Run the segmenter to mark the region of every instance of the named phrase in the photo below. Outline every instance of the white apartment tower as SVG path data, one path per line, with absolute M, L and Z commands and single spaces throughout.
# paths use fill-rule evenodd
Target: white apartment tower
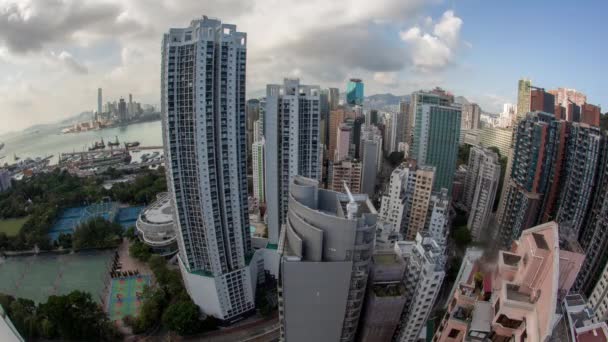
M 434 173 L 435 172 L 433 167 L 424 166 L 418 167 L 414 161 L 410 160 L 401 164 L 392 173 L 387 193 L 382 197 L 379 215 L 379 221 L 390 225 L 393 232 L 400 233 L 406 237 L 406 239 L 412 240 L 416 237 L 416 233 L 424 230 L 427 218 L 427 212 L 431 195 Z
M 446 188 L 442 188 L 439 193 L 432 194 L 429 204 L 429 208 L 427 220 L 427 230 L 432 238 L 436 241 L 440 248 L 445 249 L 447 241 L 447 237 L 449 232 L 449 219 L 450 199 Z
M 406 270 L 403 280 L 405 287 L 405 303 L 403 312 L 401 316 L 401 322 L 396 331 L 393 340 L 401 342 L 411 342 L 418 341 L 418 337 L 427 320 L 429 315 L 433 308 L 442 284 L 445 274 L 444 270 L 446 260 L 441 247 L 425 232 L 416 234 L 416 241 L 400 241 L 395 244 L 395 252 L 401 256 L 406 264 Z
M 252 145 L 252 165 L 253 187 L 253 197 L 257 199 L 259 203 L 265 203 L 265 177 L 264 160 L 265 140 L 262 136 L 259 141 L 254 141 Z
M 375 197 L 377 175 L 381 169 L 382 163 L 382 137 L 377 127 L 370 125 L 365 125 L 361 131 L 360 154 L 362 163 L 361 192 L 366 194 L 371 198 Z
M 206 17 L 194 20 L 186 28 L 172 28 L 163 36 L 161 71 L 161 104 L 167 183 L 171 196 L 178 233 L 179 265 L 188 293 L 204 313 L 230 323 L 253 311 L 256 275 L 251 262 L 252 252 L 249 230 L 247 187 L 245 108 L 246 47 L 247 33 L 237 32 L 236 26 Z
M 285 222 L 288 205 L 289 182 L 297 175 L 313 179 L 320 180 L 322 168 L 320 134 L 320 86 L 301 85 L 299 79 L 285 79 L 282 85 L 268 85 L 267 90 L 264 114 L 264 135 L 266 146 L 265 150 L 266 196 L 269 239 L 269 243 L 278 244 L 281 227 Z
M 595 313 L 594 319 L 593 319 L 595 323 L 602 322 L 608 320 L 608 265 L 607 263 L 603 270 L 588 299 L 587 304 Z
M 472 236 L 475 241 L 480 241 L 487 227 L 495 199 L 498 186 L 500 179 L 501 169 L 497 154 L 493 151 L 480 147 L 473 146 L 470 151 L 468 163 L 468 169 L 464 187 L 464 202 L 469 212 L 468 226 Z

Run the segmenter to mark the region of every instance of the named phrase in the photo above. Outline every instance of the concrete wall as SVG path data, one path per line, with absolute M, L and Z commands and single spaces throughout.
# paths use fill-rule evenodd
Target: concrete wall
M 290 342 L 329 341 L 338 341 L 341 336 L 352 266 L 352 262 L 291 262 L 283 260 L 282 264 L 283 298 L 284 302 L 285 340 Z

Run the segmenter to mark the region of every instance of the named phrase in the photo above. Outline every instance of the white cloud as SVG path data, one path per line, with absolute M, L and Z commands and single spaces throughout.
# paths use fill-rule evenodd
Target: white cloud
M 162 34 L 172 27 L 186 27 L 192 19 L 206 14 L 234 24 L 248 35 L 247 93 L 258 94 L 269 83 L 281 82 L 284 77 L 298 76 L 304 83 L 343 87 L 349 77 L 359 77 L 365 81 L 368 93 L 379 91 L 408 92 L 417 75 L 409 75 L 403 80 L 403 73 L 418 70 L 433 71 L 453 63 L 460 38 L 462 20 L 449 11 L 435 21 L 424 15 L 425 10 L 442 0 L 352 0 L 345 2 L 318 0 L 181 0 L 0 0 L 0 74 L 12 75 L 19 70 L 23 81 L 51 91 L 31 95 L 26 92 L 19 94 L 32 103 L 30 111 L 7 105 L 15 94 L 8 91 L 10 84 L 0 79 L 0 121 L 8 122 L 4 116 L 19 116 L 21 126 L 29 125 L 43 118 L 50 121 L 95 107 L 97 87 L 103 87 L 105 98 L 112 99 L 132 93 L 138 101 L 155 104 L 159 103 L 160 45 Z M 422 27 L 409 28 L 420 19 Z M 427 73 L 425 79 L 433 79 Z
M 60 64 L 66 67 L 71 71 L 78 74 L 84 74 L 88 73 L 88 68 L 83 64 L 76 60 L 70 53 L 66 51 L 62 51 L 61 53 L 57 54 L 51 51 L 51 57 Z
M 439 22 L 433 26 L 432 33 L 424 32 L 421 27 L 415 26 L 407 30 L 400 33 L 401 39 L 410 45 L 410 54 L 413 65 L 419 70 L 424 71 L 430 71 L 445 68 L 453 61 L 456 51 L 460 45 L 460 32 L 463 21 L 454 15 L 453 11 L 446 11 L 442 16 Z M 430 26 L 430 21 L 427 17 L 425 21 L 425 26 Z
M 397 73 L 393 72 L 377 72 L 373 74 L 373 80 L 381 84 L 381 85 L 393 87 L 397 85 L 398 81 L 397 82 L 398 77 Z

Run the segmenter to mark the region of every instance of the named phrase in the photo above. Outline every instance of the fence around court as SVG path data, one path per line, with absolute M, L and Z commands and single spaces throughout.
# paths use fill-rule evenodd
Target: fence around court
M 79 290 L 91 293 L 93 300 L 101 303 L 101 297 L 103 290 L 108 284 L 108 273 L 115 250 L 106 250 L 104 251 L 84 251 L 72 254 L 43 254 L 35 256 L 21 257 L 10 257 L 0 261 L 0 292 L 17 297 L 30 299 L 38 303 L 46 301 L 49 296 L 67 294 L 74 290 Z
M 75 207 L 65 209 L 59 214 L 57 219 L 49 231 L 48 236 L 51 241 L 56 241 L 61 234 L 72 234 L 76 227 L 95 217 L 101 217 L 109 221 L 118 223 L 127 228 L 134 225 L 140 213 L 144 208 L 144 206 L 125 207 L 121 208 L 117 202 L 102 202 L 87 206 Z

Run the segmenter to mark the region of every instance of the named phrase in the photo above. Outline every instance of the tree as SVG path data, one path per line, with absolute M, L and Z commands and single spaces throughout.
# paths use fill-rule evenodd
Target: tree
M 63 234 L 63 233 L 59 235 L 57 240 L 56 243 L 60 246 L 65 249 L 68 249 L 72 247 L 72 235 L 70 234 Z
M 391 165 L 394 167 L 398 166 L 399 164 L 403 162 L 404 158 L 404 152 L 391 152 L 391 153 L 388 157 L 388 159 Z
M 460 226 L 453 231 L 453 238 L 455 243 L 458 248 L 464 249 L 471 243 L 472 239 L 469 231 L 467 227 L 465 226 Z
M 49 321 L 46 323 L 48 331 L 57 331 L 61 339 L 70 340 L 83 340 L 112 341 L 118 339 L 119 335 L 99 305 L 92 300 L 90 294 L 79 291 L 74 291 L 65 296 L 50 296 L 45 304 L 40 305 L 39 313 Z
M 129 226 L 131 227 L 128 227 L 124 234 L 124 236 L 128 238 L 131 241 L 135 241 L 137 237 L 135 229 L 137 229 L 133 226 Z
M 91 248 L 103 248 L 115 246 L 119 243 L 123 231 L 122 226 L 116 223 L 110 222 L 102 218 L 98 217 L 92 219 L 85 223 L 77 227 L 72 238 L 74 249 Z
M 165 294 L 162 289 L 153 289 L 149 287 L 144 288 L 143 302 L 136 326 L 139 331 L 146 331 L 159 324 L 162 316 L 163 309 L 166 303 Z
M 10 316 L 13 323 L 19 332 L 28 339 L 33 339 L 37 337 L 37 326 L 36 307 L 35 303 L 31 300 L 19 298 L 11 302 L 10 307 Z
M 133 257 L 141 261 L 145 262 L 149 260 L 151 256 L 151 252 L 150 247 L 149 247 L 140 241 L 136 239 L 131 244 L 129 248 L 129 254 Z
M 181 300 L 168 306 L 163 315 L 162 320 L 164 325 L 169 329 L 176 332 L 181 335 L 190 335 L 199 332 L 201 328 L 201 323 L 198 316 L 200 315 L 198 306 L 190 300 Z
M 468 164 L 468 162 L 470 151 L 471 145 L 465 144 L 459 146 L 458 151 L 457 166 L 464 164 Z

